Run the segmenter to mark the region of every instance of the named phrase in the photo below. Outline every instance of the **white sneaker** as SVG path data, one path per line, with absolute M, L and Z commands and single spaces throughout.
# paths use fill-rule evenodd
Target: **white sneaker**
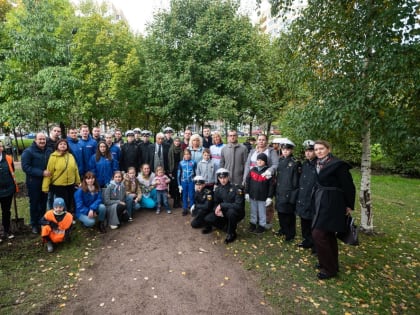
M 110 225 L 110 229 L 114 230 L 118 228 L 118 226 L 116 225 Z
M 159 207 L 156 211 L 156 214 L 160 214 L 160 209 Z
M 47 244 L 47 251 L 48 253 L 52 253 L 54 249 L 53 245 L 51 241 L 48 241 Z

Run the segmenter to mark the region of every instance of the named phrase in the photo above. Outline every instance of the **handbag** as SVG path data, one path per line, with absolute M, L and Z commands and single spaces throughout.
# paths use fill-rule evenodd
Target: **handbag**
M 346 244 L 355 246 L 359 245 L 358 235 L 358 231 L 357 227 L 354 222 L 354 218 L 353 218 L 349 215 L 347 216 L 346 217 L 346 232 L 341 232 L 337 233 L 337 238 L 344 242 Z

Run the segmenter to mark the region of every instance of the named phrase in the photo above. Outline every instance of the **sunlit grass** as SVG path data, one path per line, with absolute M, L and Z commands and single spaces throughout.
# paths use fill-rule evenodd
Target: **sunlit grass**
M 267 300 L 282 314 L 419 314 L 419 294 L 418 275 L 420 271 L 418 245 L 419 240 L 420 180 L 403 178 L 396 176 L 372 176 L 372 192 L 375 234 L 371 236 L 360 234 L 360 246 L 350 246 L 340 243 L 340 272 L 338 278 L 326 281 L 317 280 L 315 266 L 317 259 L 308 251 L 295 246 L 300 240 L 300 226 L 296 242 L 292 244 L 288 243 L 268 232 L 261 236 L 256 236 L 246 232 L 248 218 L 240 225 L 240 239 L 228 247 L 231 253 L 241 261 L 246 269 L 253 271 L 258 275 Z M 354 170 L 354 178 L 357 189 L 360 181 L 360 174 Z M 360 222 L 360 210 L 358 206 L 353 216 Z M 272 231 L 279 229 L 277 222 Z

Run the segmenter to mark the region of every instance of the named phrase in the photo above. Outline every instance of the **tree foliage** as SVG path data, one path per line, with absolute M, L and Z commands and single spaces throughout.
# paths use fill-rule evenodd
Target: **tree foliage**
M 199 0 L 189 1 L 173 0 L 169 11 L 158 14 L 150 27 L 150 36 L 146 39 L 147 55 L 146 62 L 149 80 L 149 92 L 152 96 L 147 109 L 154 114 L 160 116 L 162 121 L 168 121 L 179 127 L 187 125 L 194 119 L 200 126 L 208 120 L 221 119 L 235 127 L 247 114 L 246 108 L 250 108 L 255 97 L 254 85 L 258 78 L 258 69 L 256 59 L 259 47 L 256 43 L 257 33 L 247 18 L 237 15 L 238 1 Z

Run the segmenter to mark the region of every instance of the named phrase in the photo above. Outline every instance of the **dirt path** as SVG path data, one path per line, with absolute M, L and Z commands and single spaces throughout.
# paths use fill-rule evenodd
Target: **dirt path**
M 274 314 L 268 305 L 260 305 L 263 299 L 251 272 L 245 271 L 237 260 L 233 259 L 222 242 L 225 236 L 216 234 L 202 235 L 200 231 L 190 228 L 190 216 L 182 217 L 179 208 L 171 215 L 164 213 L 157 215 L 153 212 L 142 212 L 136 215 L 134 222 L 127 224 L 118 230 L 110 231 L 103 236 L 103 245 L 96 254 L 93 266 L 82 272 L 77 291 L 77 297 L 67 302 L 62 314 L 182 314 Z

